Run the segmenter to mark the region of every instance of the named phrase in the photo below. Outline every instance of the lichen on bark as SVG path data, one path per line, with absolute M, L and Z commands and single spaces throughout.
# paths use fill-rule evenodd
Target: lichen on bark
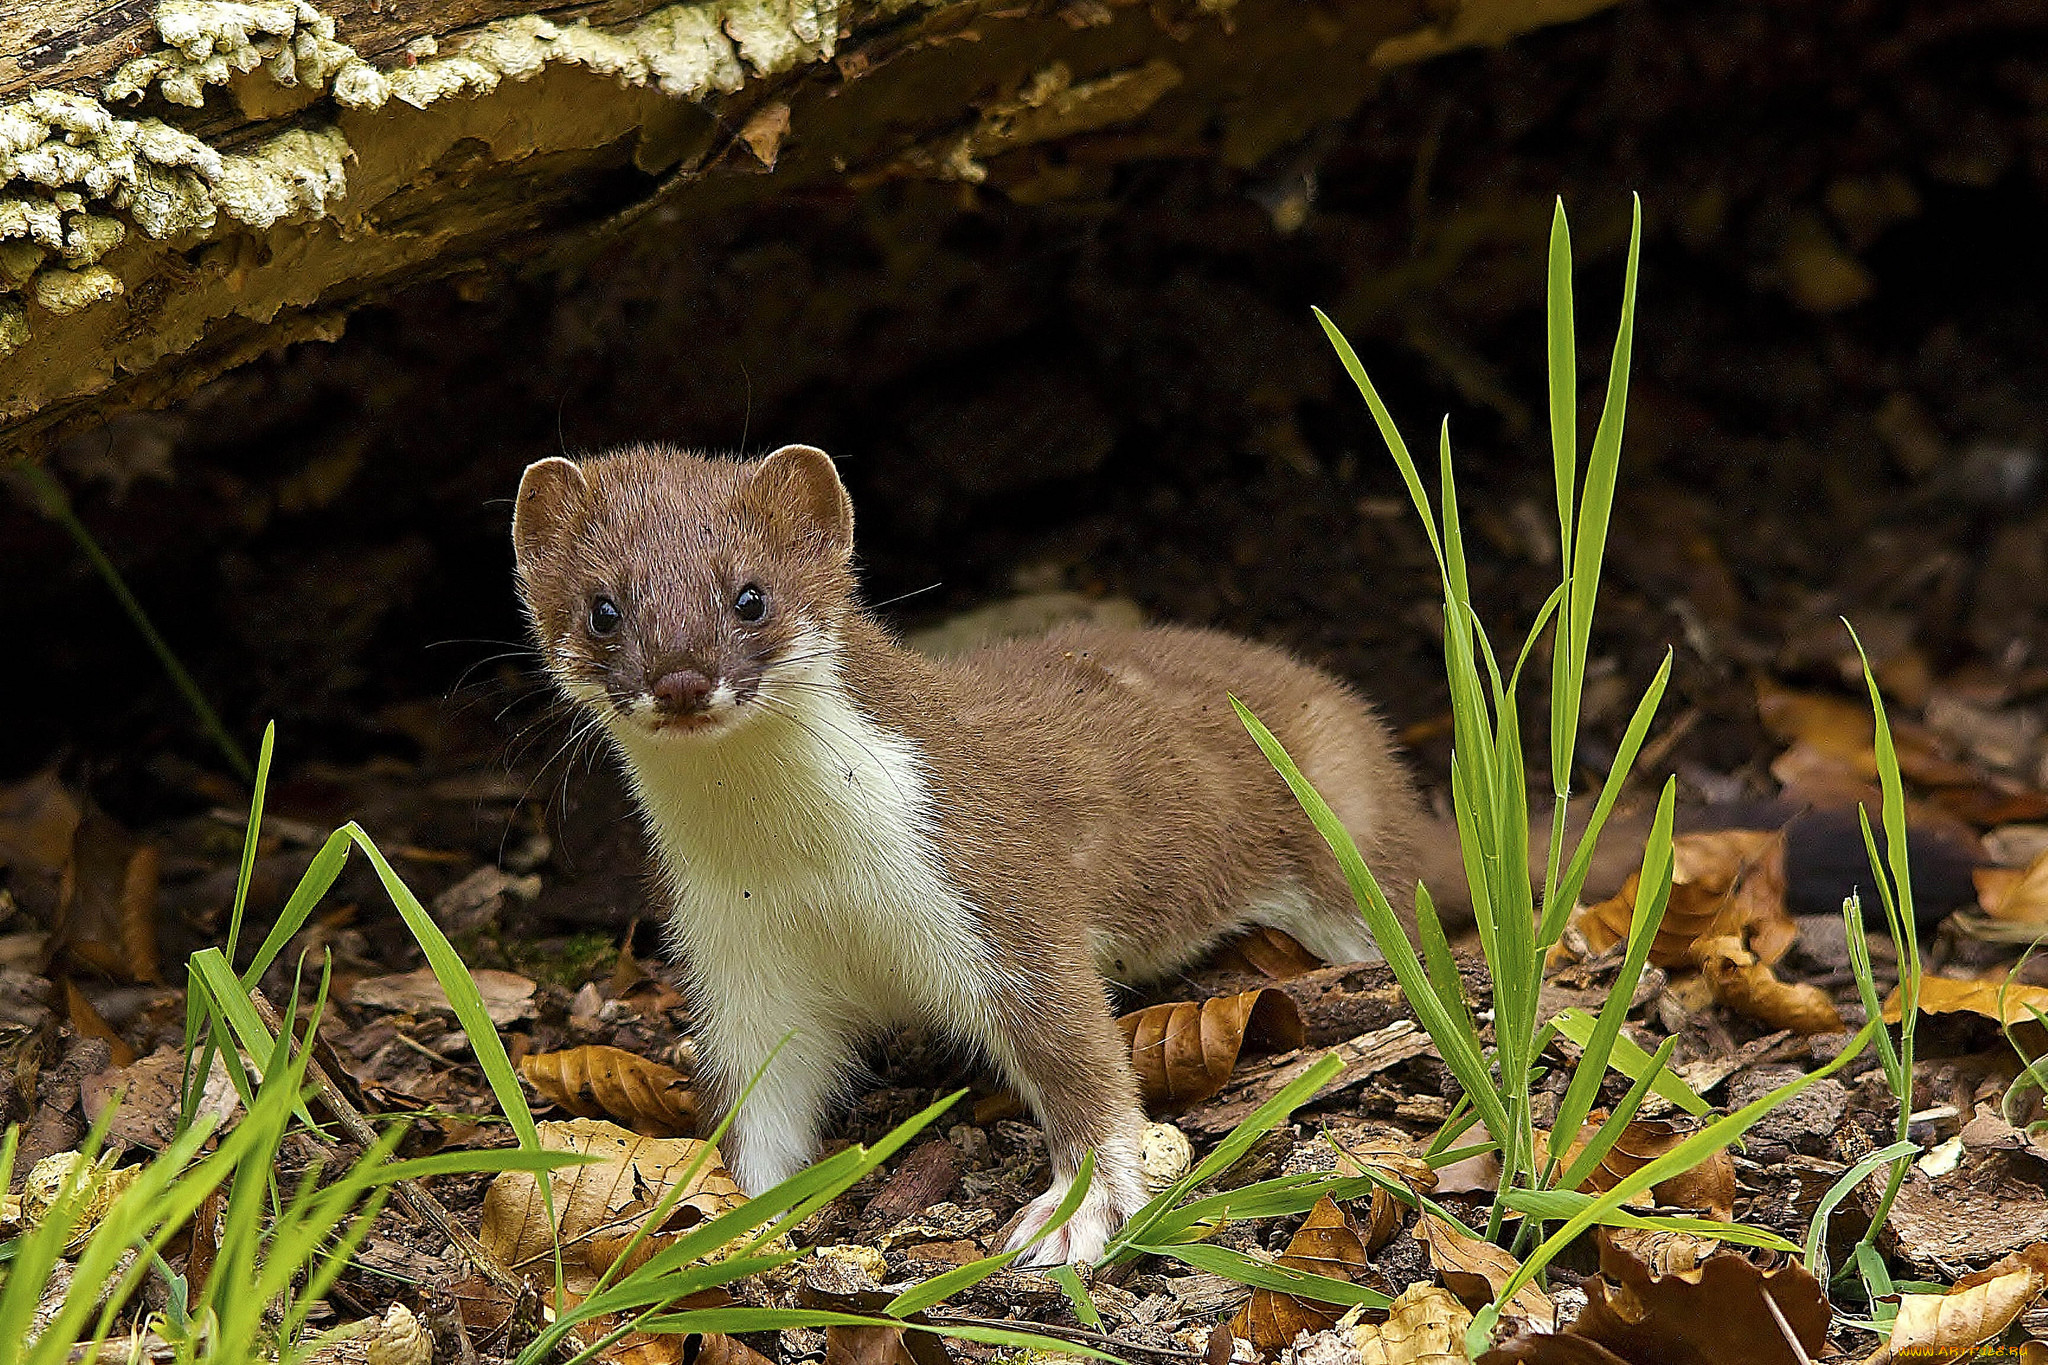
M 353 150 L 338 121 L 342 111 L 378 111 L 394 100 L 418 110 L 455 97 L 489 94 L 506 80 L 526 81 L 553 63 L 577 65 L 627 84 L 652 84 L 671 97 L 697 99 L 739 88 L 749 73 L 770 74 L 832 55 L 838 39 L 838 0 L 724 0 L 667 6 L 613 31 L 526 15 L 494 21 L 464 36 L 460 52 L 379 68 L 338 38 L 334 20 L 306 0 L 163 0 L 153 15 L 161 49 L 123 63 L 105 84 L 100 98 L 42 89 L 0 108 L 0 296 L 12 295 L 0 333 L 0 357 L 31 340 L 37 310 L 61 317 L 124 293 L 124 280 L 150 269 L 140 253 L 101 265 L 132 234 L 156 243 L 214 236 L 231 227 L 262 232 L 282 222 L 324 216 L 346 196 Z M 210 89 L 250 77 L 331 99 L 333 107 L 231 153 L 156 118 L 124 119 L 108 106 L 140 100 L 153 90 L 174 105 L 203 109 Z

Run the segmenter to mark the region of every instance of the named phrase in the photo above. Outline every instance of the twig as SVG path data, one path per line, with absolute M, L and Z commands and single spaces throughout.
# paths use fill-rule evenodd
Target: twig
M 457 1223 L 445 1206 L 414 1179 L 402 1179 L 392 1183 L 398 1198 L 415 1216 L 432 1226 L 491 1284 L 516 1300 L 526 1293 L 528 1286 L 503 1266 L 469 1231 Z M 380 1137 L 342 1092 L 316 1058 L 308 1057 L 306 1073 L 318 1092 L 323 1105 L 351 1139 L 368 1149 L 378 1141 Z M 282 1035 L 287 1026 L 259 989 L 251 989 L 250 998 L 264 1025 Z
M 1775 1299 L 1767 1289 L 1763 1292 L 1762 1297 L 1785 1341 L 1791 1348 L 1799 1365 L 1812 1365 L 1811 1360 Z
M 1063 1339 L 1171 1358 L 1198 1360 L 1206 1359 L 1205 1353 L 1180 1348 L 1158 1347 L 1130 1341 L 1081 1327 L 1070 1327 L 1012 1320 L 997 1320 L 946 1313 L 928 1313 L 931 1324 L 941 1329 L 948 1323 L 1002 1330 L 1027 1331 Z

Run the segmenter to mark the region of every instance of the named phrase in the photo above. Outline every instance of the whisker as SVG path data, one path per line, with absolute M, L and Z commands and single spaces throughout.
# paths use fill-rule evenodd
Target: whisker
M 930 584 L 869 605 L 868 610 L 877 611 L 943 587 L 943 581 L 935 581 Z

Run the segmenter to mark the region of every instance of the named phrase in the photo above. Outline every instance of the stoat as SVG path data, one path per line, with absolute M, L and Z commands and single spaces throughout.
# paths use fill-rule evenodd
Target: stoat
M 1278 927 L 1332 963 L 1379 957 L 1331 854 L 1228 705 L 1235 693 L 1276 733 L 1343 820 L 1397 908 L 1410 903 L 1426 820 L 1384 726 L 1350 687 L 1276 649 L 1204 630 L 1072 628 L 943 662 L 910 653 L 861 607 L 856 588 L 852 505 L 829 457 L 792 445 L 752 463 L 642 446 L 582 461 L 546 458 L 524 471 L 513 523 L 519 587 L 552 679 L 603 724 L 636 796 L 666 889 L 675 944 L 691 984 L 706 1080 L 728 1103 L 787 1037 L 733 1123 L 724 1150 L 739 1183 L 756 1194 L 797 1172 L 817 1154 L 822 1126 L 866 1035 L 914 1021 L 979 1051 L 1030 1106 L 1046 1134 L 1055 1179 L 1016 1225 L 1013 1247 L 1042 1230 L 1092 1148 L 1095 1177 L 1075 1217 L 1033 1249 L 1033 1264 L 1092 1260 L 1147 1195 L 1140 1176 L 1141 1107 L 1105 983 L 1137 983 L 1188 967 L 1221 939 L 1254 925 Z

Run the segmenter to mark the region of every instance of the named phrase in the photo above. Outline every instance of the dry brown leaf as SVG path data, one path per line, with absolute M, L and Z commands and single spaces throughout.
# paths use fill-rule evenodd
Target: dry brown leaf
M 531 1054 L 519 1060 L 518 1070 L 537 1092 L 569 1112 L 585 1118 L 612 1117 L 651 1137 L 681 1137 L 695 1132 L 698 1100 L 688 1078 L 674 1069 L 621 1049 L 597 1044 L 553 1052 Z
M 432 1335 L 405 1304 L 394 1301 L 365 1337 L 365 1358 L 368 1365 L 431 1365 L 433 1354 Z
M 1653 1242 L 1603 1229 L 1599 1231 L 1601 1276 L 1582 1280 L 1588 1303 L 1570 1329 L 1630 1361 L 1654 1361 L 1661 1365 L 1801 1365 L 1822 1351 L 1831 1311 L 1819 1282 L 1798 1264 L 1765 1271 L 1738 1252 L 1724 1250 L 1687 1269 L 1658 1274 L 1639 1252 Z
M 1415 1237 L 1426 1245 L 1432 1263 L 1447 1288 L 1473 1309 L 1492 1301 L 1521 1266 L 1512 1255 L 1494 1244 L 1471 1237 L 1434 1213 L 1424 1212 L 1415 1227 Z M 1533 1283 L 1519 1288 L 1504 1307 L 1504 1315 L 1525 1318 L 1545 1328 L 1555 1328 L 1557 1311 L 1547 1296 Z
M 1118 1021 L 1130 1046 L 1143 1100 L 1154 1111 L 1173 1111 L 1215 1095 L 1228 1083 L 1240 1051 L 1251 1042 L 1279 1052 L 1301 1048 L 1306 1035 L 1295 1001 L 1276 989 L 1265 988 L 1225 997 L 1155 1005 L 1121 1017 Z
M 1964 980 L 1948 977 L 1922 976 L 1919 991 L 1919 1013 L 1926 1014 L 1968 1012 L 2009 1024 L 2029 1022 L 2028 1005 L 2048 1013 L 2048 988 L 2015 982 L 2008 984 L 2003 974 L 1987 980 Z M 1903 1008 L 1901 991 L 1895 988 L 1883 1005 L 1883 1019 L 1890 1023 L 1900 1022 Z
M 1866 700 L 1786 689 L 1764 678 L 1757 685 L 1759 718 L 1773 735 L 1787 743 L 1804 745 L 1868 778 L 1878 775 L 1874 747 L 1875 722 Z M 1900 768 L 1906 777 L 1926 786 L 1968 786 L 1976 780 L 1970 768 L 1943 755 L 1934 736 L 1922 727 L 1893 718 L 1891 726 Z
M 1620 1135 L 1578 1188 L 1593 1193 L 1605 1192 L 1691 1136 L 1693 1130 L 1670 1121 L 1637 1119 L 1625 1125 Z M 1651 1187 L 1650 1198 L 1660 1205 L 1704 1210 L 1722 1222 L 1731 1219 L 1736 1180 L 1732 1155 L 1723 1147 L 1692 1168 Z M 1597 1131 L 1598 1123 L 1590 1120 L 1564 1153 L 1563 1163 L 1568 1167 Z M 1630 1203 L 1651 1202 L 1640 1197 Z
M 2008 923 L 2031 924 L 2048 924 L 2048 850 L 2044 850 L 2024 869 L 1982 867 L 1972 870 L 1981 910 L 1991 918 Z
M 2000 1334 L 2048 1288 L 2048 1243 L 2035 1243 L 1959 1280 L 1944 1294 L 1910 1294 L 1902 1296 L 1891 1340 L 1866 1360 L 1870 1362 L 1905 1360 L 1939 1362 L 1967 1359 L 1972 1348 Z
M 188 1061 L 180 1048 L 168 1046 L 127 1066 L 114 1066 L 88 1077 L 80 1084 L 80 1098 L 86 1119 L 97 1124 L 117 1095 L 122 1099 L 109 1120 L 108 1135 L 114 1140 L 159 1151 L 174 1139 L 180 1115 L 182 1086 Z M 240 1108 L 238 1095 L 224 1059 L 216 1054 L 201 1094 L 197 1115 L 226 1128 Z
M 0 865 L 10 870 L 9 887 L 26 910 L 45 924 L 52 923 L 74 889 L 72 864 L 75 838 L 85 812 L 77 800 L 65 789 L 53 770 L 0 790 Z
M 1693 1270 L 1710 1258 L 1726 1249 L 1726 1244 L 1717 1239 L 1680 1231 L 1624 1229 L 1609 1228 L 1605 1232 L 1653 1274 L 1659 1276 Z
M 1796 927 L 1787 908 L 1783 834 L 1770 831 L 1726 830 L 1678 837 L 1674 842 L 1673 883 L 1667 908 L 1650 951 L 1650 962 L 1665 967 L 1693 965 L 1698 941 L 1723 936 L 1739 936 L 1763 963 L 1776 963 L 1796 939 Z M 1592 952 L 1603 952 L 1626 939 L 1635 915 L 1640 872 L 1631 874 L 1616 897 L 1574 910 L 1572 921 Z
M 649 1139 L 601 1119 L 579 1119 L 538 1124 L 542 1150 L 585 1153 L 599 1157 L 598 1161 L 553 1172 L 550 1176 L 562 1252 L 565 1288 L 581 1296 L 624 1251 L 646 1217 L 706 1145 L 690 1139 Z M 551 1237 L 540 1187 L 532 1173 L 511 1170 L 495 1177 L 485 1193 L 478 1238 L 494 1257 L 546 1291 L 551 1289 Z M 651 1229 L 619 1270 L 622 1274 L 640 1265 L 686 1230 L 745 1202 L 714 1150 L 659 1228 Z
M 906 1342 L 904 1329 L 872 1326 L 832 1326 L 827 1329 L 824 1365 L 918 1365 Z
M 1324 965 L 1321 960 L 1283 931 L 1267 926 L 1258 926 L 1247 933 L 1226 943 L 1211 956 L 1211 965 L 1221 970 L 1262 975 L 1273 980 L 1284 980 L 1315 970 Z
M 705 1335 L 693 1365 L 771 1365 L 767 1357 L 733 1337 L 723 1333 Z
M 1352 1329 L 1353 1344 L 1364 1365 L 1467 1365 L 1464 1338 L 1473 1316 L 1449 1291 L 1420 1281 L 1403 1290 L 1390 1305 L 1385 1323 L 1360 1324 Z
M 66 871 L 60 906 L 51 924 L 50 953 L 60 950 L 113 979 L 135 982 L 159 980 L 155 925 L 158 898 L 159 856 L 154 846 L 141 843 L 102 810 L 88 804 L 76 832 L 72 861 Z
M 1749 1018 L 1775 1029 L 1785 1029 L 1801 1035 L 1842 1031 L 1846 1025 L 1828 993 L 1808 983 L 1786 983 L 1731 936 L 1700 941 L 1695 947 L 1702 971 L 1717 1000 Z
M 1999 1337 L 2040 1293 L 2041 1283 L 2029 1270 L 2016 1269 L 1967 1287 L 1955 1286 L 1945 1294 L 1902 1294 L 1890 1341 L 1865 1359 L 1867 1365 L 1902 1360 L 1942 1365 L 1967 1359 L 1977 1346 Z
M 1410 1150 L 1393 1141 L 1333 1133 L 1328 1138 L 1339 1153 L 1338 1173 L 1352 1177 L 1370 1172 L 1398 1181 L 1411 1190 L 1427 1193 L 1437 1189 L 1438 1173 Z M 1376 1251 L 1393 1237 L 1408 1206 L 1384 1189 L 1376 1187 L 1372 1193 L 1364 1240 L 1368 1251 Z
M 786 102 L 775 101 L 754 112 L 740 130 L 739 137 L 754 154 L 764 169 L 772 171 L 778 159 L 779 150 L 791 127 L 791 108 Z
M 1367 1267 L 1366 1250 L 1360 1230 L 1351 1215 L 1327 1196 L 1318 1201 L 1277 1262 L 1285 1267 L 1351 1282 Z M 1322 1331 L 1332 1326 L 1344 1311 L 1341 1307 L 1257 1287 L 1230 1323 L 1233 1333 L 1249 1339 L 1261 1353 L 1272 1353 L 1291 1343 L 1301 1331 Z
M 73 1032 L 83 1037 L 97 1037 L 109 1043 L 111 1066 L 128 1067 L 137 1060 L 135 1051 L 107 1022 L 88 998 L 67 977 L 62 980 L 67 1012 Z
M 156 920 L 160 873 L 159 851 L 153 844 L 142 844 L 135 848 L 127 864 L 119 894 L 121 941 L 126 955 L 125 970 L 134 981 L 154 983 L 161 981 L 156 939 Z
M 348 999 L 352 1004 L 411 1014 L 453 1013 L 452 1007 L 431 968 L 421 968 L 413 972 L 360 979 L 352 985 Z M 535 1016 L 536 982 L 515 973 L 495 969 L 479 968 L 471 973 L 492 1022 L 500 1028 Z
M 1631 1365 L 1595 1342 L 1569 1332 L 1557 1333 L 1538 1331 L 1525 1324 L 1514 1324 L 1512 1330 L 1496 1339 L 1492 1346 L 1478 1358 L 1477 1365 Z

